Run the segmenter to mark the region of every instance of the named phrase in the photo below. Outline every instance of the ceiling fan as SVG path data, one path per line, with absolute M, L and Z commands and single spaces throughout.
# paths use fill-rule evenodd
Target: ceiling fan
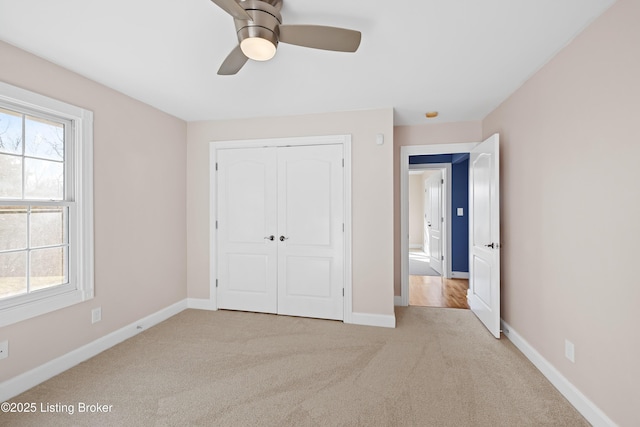
M 239 43 L 231 52 L 223 62 L 217 74 L 222 75 L 232 75 L 237 73 L 249 59 L 264 61 L 271 59 L 275 54 L 279 42 L 292 44 L 300 46 L 326 50 L 346 52 L 354 52 L 358 49 L 361 39 L 361 33 L 357 31 L 335 27 L 311 25 L 282 25 L 282 18 L 280 12 L 282 5 L 282 0 L 211 0 L 217 5 L 232 16 L 234 20 Z

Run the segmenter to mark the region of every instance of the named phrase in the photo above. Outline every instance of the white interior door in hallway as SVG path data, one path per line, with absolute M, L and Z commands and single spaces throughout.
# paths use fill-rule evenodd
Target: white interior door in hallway
M 443 175 L 441 170 L 437 170 L 424 181 L 425 195 L 425 204 L 424 208 L 425 212 L 426 232 L 428 236 L 429 244 L 428 251 L 430 266 L 438 273 L 442 276 L 443 270 L 443 239 L 442 239 L 444 220 L 442 193 L 443 187 Z
M 217 300 L 219 308 L 342 320 L 344 315 L 343 291 L 344 283 L 344 188 L 343 149 L 341 145 L 298 146 L 220 149 L 217 153 Z

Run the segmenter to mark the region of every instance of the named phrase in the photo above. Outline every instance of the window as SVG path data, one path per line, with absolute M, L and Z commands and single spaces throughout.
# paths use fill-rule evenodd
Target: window
M 0 82 L 0 327 L 74 304 L 93 297 L 93 241 L 92 174 L 93 117 L 92 112 Z

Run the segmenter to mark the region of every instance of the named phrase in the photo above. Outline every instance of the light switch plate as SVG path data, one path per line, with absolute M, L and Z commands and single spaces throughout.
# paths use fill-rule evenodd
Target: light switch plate
M 457 208 L 457 216 L 464 216 L 464 209 L 462 208 Z

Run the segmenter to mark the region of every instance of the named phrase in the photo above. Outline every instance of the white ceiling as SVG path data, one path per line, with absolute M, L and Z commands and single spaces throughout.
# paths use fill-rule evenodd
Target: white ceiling
M 250 60 L 236 76 L 217 76 L 216 71 L 237 42 L 232 18 L 209 0 L 0 0 L 0 39 L 106 85 L 187 121 L 289 115 L 389 107 L 395 108 L 395 125 L 427 124 L 424 113 L 435 109 L 441 113 L 436 122 L 481 120 L 616 0 L 377 0 L 283 0 L 283 24 L 312 24 L 336 26 L 359 30 L 363 33 L 361 46 L 356 53 L 336 53 L 281 44 L 273 61 L 259 63 Z

